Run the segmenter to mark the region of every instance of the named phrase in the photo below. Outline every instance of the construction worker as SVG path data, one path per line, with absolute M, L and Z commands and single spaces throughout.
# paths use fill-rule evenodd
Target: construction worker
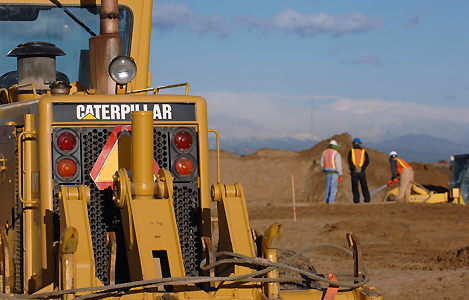
M 360 203 L 360 196 L 358 184 L 360 181 L 361 188 L 365 203 L 370 203 L 370 194 L 368 189 L 367 182 L 365 174 L 366 169 L 369 164 L 369 159 L 368 155 L 364 149 L 362 149 L 361 144 L 362 144 L 359 138 L 355 138 L 352 143 L 352 148 L 348 155 L 348 160 L 349 166 L 351 173 L 351 178 L 353 198 L 354 203 Z
M 325 195 L 326 203 L 334 203 L 337 190 L 337 185 L 342 179 L 342 170 L 341 157 L 338 151 L 338 145 L 335 140 L 331 140 L 328 148 L 322 153 L 321 158 L 321 166 L 326 175 L 326 193 Z
M 393 150 L 389 155 L 389 159 L 391 166 L 392 177 L 390 181 L 386 185 L 391 186 L 393 182 L 397 183 L 398 181 L 397 177 L 400 176 L 400 182 L 398 194 L 396 202 L 410 202 L 410 198 L 412 186 L 412 182 L 414 179 L 414 173 L 411 166 L 406 162 L 402 159 L 397 157 L 397 153 Z

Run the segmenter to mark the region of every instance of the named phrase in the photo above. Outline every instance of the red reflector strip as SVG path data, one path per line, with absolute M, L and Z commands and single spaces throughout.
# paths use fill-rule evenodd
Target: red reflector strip
M 103 169 L 112 151 L 116 145 L 118 140 L 119 133 L 123 131 L 131 131 L 131 125 L 119 125 L 115 126 L 104 146 L 90 172 L 91 177 L 95 183 L 99 190 L 104 190 L 113 187 L 112 179 L 106 180 L 98 180 L 98 177 Z M 154 175 L 156 176 L 159 171 L 159 167 L 154 159 L 153 161 L 154 167 Z
M 331 284 L 328 287 L 324 297 L 323 300 L 334 300 L 337 294 L 339 287 Z M 332 274 L 328 274 L 330 278 L 330 280 L 337 282 L 338 282 L 334 274 L 330 273 Z

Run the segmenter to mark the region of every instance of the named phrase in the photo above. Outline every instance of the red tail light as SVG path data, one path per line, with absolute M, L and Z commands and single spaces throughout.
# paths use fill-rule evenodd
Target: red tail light
M 196 126 L 188 126 L 186 127 L 180 127 L 175 129 L 170 136 L 170 154 L 172 158 L 171 165 L 171 172 L 176 181 L 184 181 L 189 182 L 197 179 L 198 171 L 198 163 L 197 159 L 198 155 L 197 150 L 197 141 Z
M 57 145 L 59 149 L 65 152 L 69 152 L 73 150 L 75 148 L 76 144 L 76 138 L 71 132 L 65 131 L 60 134 L 57 139 Z
M 180 131 L 176 133 L 174 137 L 174 144 L 178 150 L 179 149 L 181 151 L 185 151 L 189 149 L 192 145 L 193 141 L 192 135 L 189 132 L 185 131 Z
M 63 159 L 58 163 L 57 167 L 57 171 L 60 176 L 64 178 L 71 178 L 75 175 L 77 170 L 77 166 L 75 162 L 73 160 L 69 159 L 65 158 L 67 159 Z
M 82 183 L 81 173 L 82 173 L 81 167 L 82 167 L 81 163 L 82 159 L 81 154 L 81 128 L 76 127 L 70 128 L 62 128 L 58 127 L 53 129 L 52 138 L 52 157 L 55 164 L 52 166 L 55 179 L 58 183 L 64 182 L 65 183 Z
M 181 157 L 176 161 L 176 165 L 175 166 L 176 170 L 181 177 L 185 177 L 191 175 L 191 174 L 193 170 L 193 164 L 191 160 L 189 158 L 185 157 Z

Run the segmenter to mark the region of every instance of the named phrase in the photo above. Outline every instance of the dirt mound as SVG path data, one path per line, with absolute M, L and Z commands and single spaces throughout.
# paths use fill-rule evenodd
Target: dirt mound
M 465 268 L 469 267 L 469 247 L 465 247 L 463 248 L 449 251 L 442 255 L 440 255 L 432 259 L 431 262 L 435 264 L 442 269 L 456 269 Z
M 297 203 L 323 202 L 325 197 L 325 176 L 320 166 L 320 158 L 322 153 L 328 146 L 331 139 L 337 140 L 342 159 L 343 173 L 343 180 L 339 183 L 336 203 L 351 203 L 353 198 L 351 190 L 351 180 L 347 157 L 352 145 L 352 138 L 347 132 L 322 141 L 310 149 L 298 152 L 266 149 L 261 149 L 250 155 L 242 157 L 224 151 L 220 151 L 221 182 L 228 184 L 233 184 L 240 181 L 243 185 L 247 203 L 266 202 L 271 203 L 291 203 L 293 195 L 292 184 L 292 175 L 295 189 L 295 196 Z M 388 154 L 368 148 L 363 145 L 369 156 L 370 164 L 366 171 L 368 186 L 371 192 L 386 184 L 391 177 L 390 167 Z M 448 190 L 448 176 L 441 171 L 441 167 L 437 170 L 432 164 L 411 163 L 415 173 L 415 181 L 433 191 L 442 192 Z M 209 154 L 210 160 L 210 183 L 216 182 L 216 151 L 211 150 Z M 371 202 L 381 202 L 384 196 L 392 188 L 388 187 L 372 195 Z
M 333 137 L 338 143 L 344 169 L 343 181 L 339 183 L 335 206 L 324 203 L 325 177 L 320 167 L 320 155 L 328 146 L 330 139 L 325 140 L 310 149 L 298 152 L 262 149 L 253 154 L 242 157 L 221 150 L 221 182 L 227 184 L 241 182 L 245 193 L 251 228 L 259 228 L 262 233 L 274 222 L 282 223 L 284 227 L 282 249 L 279 254 L 279 262 L 295 253 L 315 244 L 331 243 L 347 248 L 346 233 L 353 232 L 359 239 L 362 251 L 362 258 L 371 279 L 367 286 L 374 286 L 388 300 L 411 299 L 466 299 L 469 288 L 469 205 L 409 203 L 384 203 L 380 202 L 390 187 L 372 195 L 371 204 L 351 205 L 352 199 L 350 176 L 348 169 L 347 157 L 353 138 L 345 133 Z M 312 267 L 320 274 L 350 274 L 353 270 L 353 260 L 342 252 L 325 249 L 318 249 L 303 254 L 293 265 L 310 272 Z M 428 188 L 448 190 L 449 164 L 423 164 L 410 162 L 415 174 L 415 181 Z M 384 185 L 391 177 L 388 154 L 366 148 L 371 162 L 366 172 L 370 192 Z M 216 183 L 216 151 L 210 151 L 210 181 Z M 292 195 L 292 174 L 294 179 L 297 222 L 293 222 Z M 294 283 L 282 285 L 283 288 L 302 288 Z M 283 271 L 280 276 L 297 276 Z

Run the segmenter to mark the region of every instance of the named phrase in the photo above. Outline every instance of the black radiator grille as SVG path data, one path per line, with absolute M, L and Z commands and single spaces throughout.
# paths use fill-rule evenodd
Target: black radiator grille
M 200 208 L 198 199 L 199 199 L 197 184 L 193 183 L 189 184 L 184 184 L 176 183 L 173 188 L 173 201 L 179 234 L 180 243 L 183 257 L 186 276 L 198 276 L 198 270 L 200 247 L 200 233 L 198 224 L 200 224 Z
M 108 276 L 107 272 L 109 252 L 106 245 L 106 236 L 108 232 L 115 232 L 117 240 L 117 259 L 120 263 L 116 264 L 116 283 L 126 282 L 130 280 L 126 254 L 126 250 L 121 218 L 119 208 L 117 208 L 112 199 L 112 190 L 99 190 L 90 175 L 91 170 L 113 129 L 114 128 L 84 128 L 81 135 L 82 145 L 82 155 L 84 180 L 84 184 L 90 187 L 90 202 L 88 206 L 88 210 L 96 268 L 96 275 L 103 283 L 107 284 Z
M 106 236 L 108 232 L 115 232 L 117 240 L 117 250 L 116 283 L 128 282 L 130 279 L 120 212 L 112 200 L 112 190 L 99 190 L 91 177 L 90 172 L 99 156 L 114 127 L 101 127 L 95 128 L 83 127 L 81 131 L 81 146 L 83 183 L 90 187 L 91 199 L 88 209 L 96 268 L 96 276 L 106 285 L 108 277 L 107 270 L 109 253 L 106 243 Z M 200 253 L 201 249 L 200 238 L 200 206 L 198 182 L 197 176 L 193 182 L 174 181 L 173 196 L 173 201 L 184 263 L 186 276 L 197 276 L 199 272 L 197 267 L 200 263 Z M 170 165 L 172 152 L 169 147 L 171 132 L 175 129 L 172 127 L 154 127 L 154 158 L 160 168 L 170 169 Z M 59 205 L 54 205 L 57 210 Z

